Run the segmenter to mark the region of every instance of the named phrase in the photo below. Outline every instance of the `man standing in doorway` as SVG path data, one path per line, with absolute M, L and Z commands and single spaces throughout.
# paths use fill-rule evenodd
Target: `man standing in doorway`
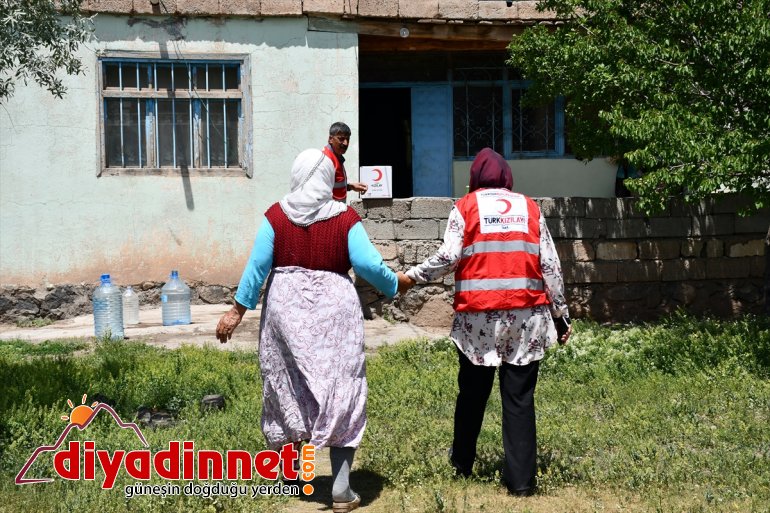
M 334 122 L 329 129 L 329 134 L 328 145 L 323 148 L 323 152 L 331 159 L 335 167 L 335 182 L 333 190 L 333 198 L 339 201 L 346 202 L 347 191 L 353 191 L 361 193 L 365 193 L 369 187 L 366 184 L 358 182 L 348 182 L 346 172 L 344 165 L 345 160 L 343 156 L 347 150 L 349 145 L 351 133 L 349 126 L 341 122 Z

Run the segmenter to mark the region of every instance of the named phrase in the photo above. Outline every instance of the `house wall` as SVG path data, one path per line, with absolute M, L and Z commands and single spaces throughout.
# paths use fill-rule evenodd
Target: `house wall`
M 524 159 L 509 161 L 514 179 L 514 190 L 532 197 L 591 197 L 598 198 L 615 196 L 615 187 L 616 167 L 610 163 L 608 159 L 598 159 L 585 163 L 575 159 L 567 158 Z M 453 185 L 454 197 L 460 197 L 466 193 L 466 187 L 469 182 L 471 161 L 453 161 Z
M 226 19 L 112 16 L 102 13 L 95 18 L 95 39 L 79 51 L 85 67 L 84 75 L 64 78 L 69 92 L 60 100 L 35 85 L 19 86 L 0 114 L 0 283 L 34 287 L 56 284 L 97 283 L 100 273 L 112 273 L 114 282 L 122 285 L 165 280 L 171 269 L 178 269 L 184 280 L 231 284 L 237 282 L 248 255 L 256 230 L 266 208 L 288 191 L 290 163 L 302 149 L 326 145 L 329 124 L 340 119 L 351 125 L 353 136 L 347 167 L 357 169 L 357 113 L 358 107 L 357 34 L 308 31 L 306 18 Z M 98 53 L 105 50 L 208 54 L 248 54 L 251 73 L 253 177 L 202 177 L 192 170 L 188 176 L 97 176 L 99 165 L 98 93 L 97 89 Z

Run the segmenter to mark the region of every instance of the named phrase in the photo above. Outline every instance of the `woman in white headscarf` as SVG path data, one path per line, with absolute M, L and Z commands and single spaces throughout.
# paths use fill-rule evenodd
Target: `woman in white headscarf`
M 361 498 L 350 489 L 348 477 L 355 450 L 361 440 L 366 422 L 367 383 L 365 376 L 363 316 L 357 294 L 348 273 L 350 268 L 389 297 L 395 296 L 400 282 L 404 285 L 410 280 L 391 271 L 371 243 L 355 211 L 343 203 L 333 200 L 334 164 L 319 150 L 304 150 L 294 161 L 291 174 L 291 192 L 267 210 L 247 265 L 240 280 L 233 308 L 222 316 L 217 327 L 217 338 L 224 343 L 229 339 L 247 309 L 255 309 L 262 284 L 267 279 L 262 310 L 259 353 L 263 383 L 262 429 L 270 447 L 276 449 L 287 443 L 309 442 L 317 448 L 329 446 L 334 480 L 332 494 L 334 512 L 348 512 L 358 507 Z

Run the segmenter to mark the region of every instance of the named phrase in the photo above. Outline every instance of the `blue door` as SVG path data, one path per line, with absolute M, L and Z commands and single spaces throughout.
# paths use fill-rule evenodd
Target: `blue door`
M 413 86 L 411 90 L 412 146 L 413 196 L 452 197 L 452 105 L 451 88 L 447 85 L 432 85 L 430 86 Z

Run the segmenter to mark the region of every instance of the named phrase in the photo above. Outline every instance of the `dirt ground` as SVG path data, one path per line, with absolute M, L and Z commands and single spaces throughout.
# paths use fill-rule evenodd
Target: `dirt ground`
M 207 344 L 214 345 L 225 350 L 244 349 L 255 349 L 259 331 L 260 309 L 247 312 L 241 324 L 237 329 L 232 339 L 226 344 L 220 344 L 215 336 L 216 325 L 221 315 L 229 309 L 229 305 L 191 305 L 192 324 L 182 326 L 162 326 L 160 308 L 141 309 L 139 318 L 140 324 L 125 327 L 125 338 L 130 341 L 140 340 L 144 343 L 172 348 L 187 344 L 203 346 Z M 74 318 L 58 321 L 46 326 L 34 328 L 20 328 L 14 325 L 0 324 L 0 340 L 20 339 L 32 342 L 40 342 L 53 339 L 90 337 L 94 336 L 93 315 L 84 315 Z M 449 333 L 449 325 L 445 328 L 423 328 L 407 323 L 392 323 L 379 318 L 364 321 L 366 347 L 370 349 L 404 340 L 425 337 L 430 339 L 445 336 Z

